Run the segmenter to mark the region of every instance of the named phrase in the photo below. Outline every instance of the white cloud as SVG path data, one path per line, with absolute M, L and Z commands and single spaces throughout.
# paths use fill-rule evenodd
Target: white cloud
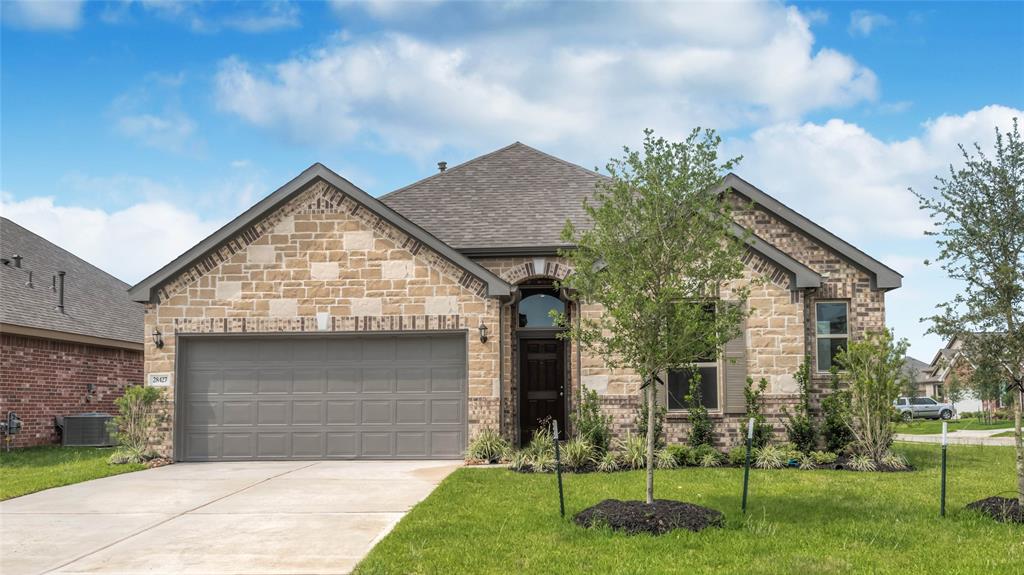
M 816 49 L 808 21 L 798 10 L 776 4 L 601 5 L 579 21 L 556 19 L 541 28 L 513 17 L 500 32 L 429 40 L 407 33 L 371 37 L 352 42 L 333 42 L 304 55 L 264 67 L 233 57 L 222 62 L 215 81 L 218 107 L 251 123 L 285 133 L 301 142 L 334 143 L 360 139 L 415 156 L 428 155 L 443 144 L 477 149 L 521 138 L 556 151 L 568 149 L 607 153 L 597 142 L 632 142 L 644 127 L 658 126 L 666 136 L 681 135 L 694 125 L 711 125 L 726 129 L 799 118 L 806 112 L 872 100 L 877 90 L 875 74 L 848 56 L 829 49 Z
M 300 26 L 300 11 L 297 5 L 290 2 L 276 1 L 265 3 L 260 10 L 252 11 L 224 19 L 224 26 L 243 32 L 257 34 L 283 29 L 296 28 Z
M 3 23 L 22 28 L 44 30 L 69 30 L 78 28 L 82 24 L 83 4 L 82 0 L 4 0 L 0 5 L 0 11 Z
M 189 118 L 181 114 L 176 114 L 172 116 L 160 116 L 149 114 L 123 116 L 117 119 L 116 127 L 121 134 L 139 141 L 147 146 L 155 148 L 178 152 L 184 151 L 187 143 L 196 130 L 196 124 Z
M 920 238 L 929 223 L 928 215 L 918 209 L 917 200 L 907 190 L 909 186 L 922 193 L 931 192 L 934 176 L 945 172 L 949 165 L 959 163 L 958 143 L 992 144 L 995 126 L 1006 129 L 1014 116 L 1024 116 L 1024 111 L 1001 106 L 989 106 L 963 115 L 947 115 L 925 122 L 920 135 L 903 140 L 883 141 L 857 125 L 836 119 L 820 124 L 781 123 L 757 130 L 750 138 L 728 142 L 727 151 L 745 155 L 737 172 L 785 203 L 805 210 L 810 218 L 841 236 L 852 240 L 870 238 Z
M 0 213 L 28 229 L 128 283 L 137 282 L 182 253 L 216 229 L 222 223 L 204 219 L 196 214 L 162 201 L 148 201 L 115 211 L 58 205 L 52 197 L 35 197 L 20 201 L 0 197 Z
M 875 31 L 880 28 L 893 25 L 892 19 L 882 14 L 864 10 L 854 10 L 850 15 L 850 22 L 848 28 L 849 35 L 865 37 L 869 36 Z
M 117 97 L 110 106 L 114 129 L 120 134 L 151 148 L 177 153 L 202 155 L 204 144 L 198 137 L 198 125 L 192 118 L 181 110 L 180 93 L 185 81 L 185 74 L 149 74 L 142 85 Z

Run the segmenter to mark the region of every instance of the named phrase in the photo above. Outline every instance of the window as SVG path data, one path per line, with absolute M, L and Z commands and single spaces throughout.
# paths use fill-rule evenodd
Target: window
M 915 397 L 910 400 L 911 405 L 917 405 L 932 406 L 937 403 L 934 399 L 927 397 Z
M 550 315 L 551 309 L 561 313 L 565 313 L 565 304 L 558 297 L 545 293 L 537 293 L 523 298 L 518 305 L 518 327 L 523 328 L 552 328 L 557 327 L 554 320 Z
M 666 384 L 668 393 L 668 410 L 684 410 L 688 408 L 685 398 L 690 393 L 690 389 L 693 382 L 695 373 L 700 373 L 700 390 L 702 403 L 707 409 L 712 410 L 718 409 L 718 362 L 702 362 L 696 364 L 694 370 L 673 370 L 669 372 Z
M 838 352 L 846 347 L 849 339 L 848 312 L 848 302 L 821 302 L 816 305 L 817 370 L 821 372 L 829 371 Z
M 907 399 L 905 398 L 899 398 L 897 401 L 897 405 L 900 406 L 906 406 L 907 404 Z

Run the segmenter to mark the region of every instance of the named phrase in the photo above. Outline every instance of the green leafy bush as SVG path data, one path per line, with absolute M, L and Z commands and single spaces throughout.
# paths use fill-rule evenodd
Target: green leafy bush
M 468 447 L 466 453 L 466 458 L 472 460 L 485 461 L 489 463 L 496 463 L 506 456 L 510 449 L 510 444 L 495 431 L 489 428 L 481 431 L 473 438 Z
M 681 444 L 671 444 L 666 447 L 666 450 L 673 455 L 678 467 L 694 465 L 696 462 L 693 456 L 693 451 L 689 446 Z
M 553 451 L 540 451 L 530 456 L 530 462 L 531 466 L 534 471 L 544 473 L 554 471 L 556 467 L 556 460 Z
M 799 469 L 804 470 L 811 470 L 816 469 L 817 465 L 812 455 L 802 453 L 798 461 L 798 465 Z
M 763 469 L 779 469 L 785 466 L 788 459 L 787 455 L 783 450 L 776 446 L 769 444 L 755 451 L 754 456 L 754 466 Z
M 621 465 L 621 456 L 617 453 L 613 451 L 608 451 L 603 454 L 597 463 L 597 470 L 604 472 L 611 472 L 620 469 Z
M 688 409 L 691 426 L 689 444 L 694 447 L 705 445 L 711 446 L 713 442 L 714 426 L 702 401 L 699 372 L 693 374 L 690 385 L 690 393 L 683 397 Z
M 744 392 L 746 405 L 746 415 L 744 422 L 754 419 L 754 425 L 752 439 L 752 446 L 759 448 L 770 443 L 773 434 L 772 426 L 766 422 L 763 412 L 763 397 L 768 385 L 768 380 L 762 377 L 756 387 L 752 378 L 747 376 Z M 742 437 L 746 437 L 747 433 L 745 422 L 741 426 Z
M 571 470 L 584 470 L 594 463 L 596 457 L 595 448 L 585 439 L 581 437 L 576 437 L 566 442 L 561 446 L 560 453 L 562 462 L 565 467 Z
M 665 445 L 663 430 L 666 406 L 659 404 L 656 409 L 656 417 L 654 422 L 655 440 L 655 450 L 662 449 Z M 641 406 L 635 419 L 635 424 L 640 435 L 646 437 L 648 426 L 648 409 L 647 400 L 641 401 Z
M 574 432 L 577 437 L 586 441 L 593 447 L 596 455 L 601 455 L 608 451 L 611 439 L 611 416 L 604 414 L 601 410 L 598 393 L 594 390 L 583 389 L 578 397 L 577 408 L 570 416 Z
M 795 376 L 798 387 L 799 399 L 792 413 L 784 407 L 783 412 L 787 419 L 785 425 L 788 440 L 795 445 L 800 453 L 809 453 L 817 448 L 818 436 L 810 410 L 811 357 L 807 356 L 799 367 Z
M 108 460 L 113 464 L 142 463 L 158 456 L 152 445 L 152 434 L 163 418 L 156 405 L 163 397 L 163 391 L 160 387 L 140 386 L 128 386 L 122 396 L 114 400 L 119 412 L 110 422 L 110 430 L 118 442 L 118 446 Z
M 631 433 L 626 436 L 622 443 L 623 448 L 622 460 L 623 466 L 629 469 L 641 469 L 646 467 L 646 456 L 647 444 L 645 435 L 636 435 Z
M 896 453 L 890 452 L 882 458 L 881 463 L 891 469 L 898 470 L 904 470 L 908 469 L 909 465 L 905 457 Z
M 723 455 L 712 446 L 708 444 L 703 444 L 694 448 L 692 452 L 692 456 L 695 463 L 703 467 L 716 467 L 722 463 Z M 714 459 L 714 464 L 711 463 Z
M 549 455 L 552 460 L 554 459 L 554 450 L 553 437 L 550 431 L 546 427 L 541 427 L 534 431 L 531 441 L 525 449 L 531 460 L 542 459 Z
M 661 469 L 674 469 L 680 466 L 679 465 L 674 454 L 666 448 L 663 448 L 656 453 L 655 459 L 657 467 Z
M 815 451 L 810 454 L 816 465 L 827 465 L 835 463 L 837 459 L 836 453 L 829 451 Z
M 746 445 L 742 446 L 736 446 L 730 449 L 728 453 L 729 464 L 741 466 L 745 464 L 746 458 Z
M 854 439 L 850 426 L 851 414 L 851 399 L 849 390 L 841 389 L 839 375 L 837 366 L 832 366 L 831 371 L 831 392 L 822 399 L 822 433 L 826 448 L 830 451 L 838 453 L 844 451 Z
M 528 471 L 532 469 L 531 463 L 531 459 L 528 453 L 522 450 L 518 450 L 511 453 L 508 458 L 508 465 L 510 469 L 517 471 Z
M 873 458 L 866 454 L 855 454 L 847 463 L 847 467 L 852 470 L 857 471 L 875 471 L 877 468 L 876 464 Z

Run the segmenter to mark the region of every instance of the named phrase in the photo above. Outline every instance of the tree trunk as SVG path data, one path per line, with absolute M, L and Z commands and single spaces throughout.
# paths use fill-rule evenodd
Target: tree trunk
M 1022 437 L 1022 413 L 1024 413 L 1024 388 L 1020 387 L 1020 382 L 1018 382 L 1018 391 L 1014 409 L 1014 433 L 1016 456 L 1016 468 L 1018 487 L 1018 501 L 1021 507 L 1024 507 L 1024 437 Z
M 655 436 L 656 400 L 656 381 L 654 377 L 650 377 L 647 390 L 648 394 L 647 400 L 648 406 L 647 435 L 646 488 L 646 504 L 653 504 L 654 500 L 654 494 Z

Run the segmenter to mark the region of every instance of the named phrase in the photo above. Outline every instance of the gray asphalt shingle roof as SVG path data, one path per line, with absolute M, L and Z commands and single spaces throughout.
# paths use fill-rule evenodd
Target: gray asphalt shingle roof
M 567 218 L 578 224 L 585 224 L 587 218 L 582 208 L 583 199 L 594 194 L 596 183 L 604 177 L 596 173 L 517 142 L 508 146 L 453 167 L 381 197 L 381 201 L 457 250 L 493 248 L 546 247 L 567 245 L 559 237 Z
M 0 323 L 134 343 L 143 343 L 144 308 L 129 297 L 127 284 L 6 218 L 0 218 L 0 256 L 9 263 L 0 266 Z M 60 271 L 65 271 L 65 313 L 57 311 L 58 295 L 52 290 L 53 277 Z M 22 255 L 21 268 L 14 267 L 13 255 Z M 28 271 L 32 271 L 32 287 L 28 286 Z

